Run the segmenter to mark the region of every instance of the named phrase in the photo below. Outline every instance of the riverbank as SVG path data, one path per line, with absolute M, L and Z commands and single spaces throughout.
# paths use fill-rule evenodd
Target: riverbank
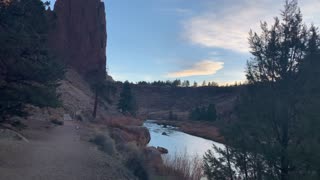
M 222 136 L 220 135 L 219 130 L 213 123 L 207 122 L 189 121 L 185 121 L 159 120 L 155 120 L 156 123 L 160 125 L 164 125 L 177 127 L 179 130 L 185 133 L 200 137 L 217 142 L 222 143 L 224 142 L 224 140 Z

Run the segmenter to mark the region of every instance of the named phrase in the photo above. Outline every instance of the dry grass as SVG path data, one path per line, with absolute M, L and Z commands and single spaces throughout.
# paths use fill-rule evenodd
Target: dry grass
M 150 179 L 148 170 L 144 155 L 140 148 L 134 143 L 130 142 L 132 143 L 122 144 L 117 147 L 122 156 L 123 162 L 125 167 L 131 171 L 139 180 L 146 180 Z
M 103 133 L 105 134 L 98 134 L 93 137 L 90 141 L 98 146 L 100 150 L 110 155 L 114 155 L 116 152 L 114 140 L 110 137 L 108 133 Z
M 172 158 L 168 156 L 164 158 L 164 165 L 165 163 L 164 173 L 168 175 L 168 176 L 172 176 L 175 177 L 171 179 L 175 179 L 194 180 L 200 180 L 203 176 L 203 167 L 202 158 L 198 156 L 196 156 L 190 157 L 187 152 L 186 150 L 185 152 L 180 154 L 176 153 Z
M 156 122 L 159 124 L 164 124 L 172 126 L 177 127 L 182 131 L 189 134 L 208 139 L 218 142 L 223 143 L 224 141 L 223 137 L 221 136 L 218 129 L 214 124 L 210 122 L 192 121 L 168 121 L 160 120 Z
M 106 125 L 110 127 L 121 127 L 130 125 L 141 126 L 143 123 L 143 121 L 133 117 L 121 115 L 116 115 L 114 116 L 110 116 L 106 118 L 103 122 Z

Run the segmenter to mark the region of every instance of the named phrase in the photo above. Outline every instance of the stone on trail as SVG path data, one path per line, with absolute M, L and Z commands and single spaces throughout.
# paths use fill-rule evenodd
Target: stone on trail
M 64 114 L 64 119 L 63 117 L 64 121 L 72 121 L 72 117 L 68 114 Z

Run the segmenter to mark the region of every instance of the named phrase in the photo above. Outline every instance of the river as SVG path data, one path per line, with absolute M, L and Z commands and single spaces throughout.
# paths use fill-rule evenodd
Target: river
M 191 157 L 196 156 L 201 157 L 210 149 L 212 149 L 214 143 L 217 147 L 224 148 L 224 145 L 216 142 L 199 137 L 195 136 L 179 131 L 176 127 L 160 125 L 156 124 L 156 122 L 151 120 L 147 120 L 143 125 L 148 128 L 150 132 L 151 136 L 151 140 L 149 146 L 157 147 L 158 146 L 166 148 L 170 152 L 165 156 L 172 157 L 176 154 L 187 153 Z M 163 135 L 164 132 L 167 135 Z

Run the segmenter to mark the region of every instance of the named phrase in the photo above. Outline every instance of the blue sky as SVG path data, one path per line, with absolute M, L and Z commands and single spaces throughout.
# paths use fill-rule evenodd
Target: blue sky
M 134 82 L 145 81 L 181 79 L 201 82 L 204 80 L 217 82 L 221 84 L 232 83 L 245 80 L 245 68 L 246 62 L 250 57 L 247 40 L 249 30 L 259 31 L 259 24 L 261 20 L 271 22 L 274 16 L 278 16 L 285 1 L 273 0 L 161 0 L 104 0 L 106 6 L 108 37 L 107 57 L 108 71 L 115 80 L 128 80 Z M 305 21 L 309 26 L 312 22 L 316 25 L 320 24 L 320 0 L 300 0 L 300 5 Z

